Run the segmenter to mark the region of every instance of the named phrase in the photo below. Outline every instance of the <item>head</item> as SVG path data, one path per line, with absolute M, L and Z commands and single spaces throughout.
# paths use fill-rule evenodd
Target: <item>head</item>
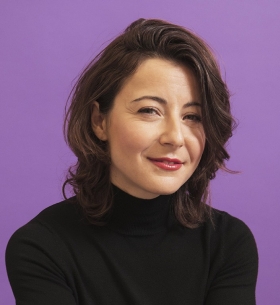
M 69 171 L 70 175 L 65 183 L 70 183 L 90 219 L 95 223 L 101 223 L 109 215 L 112 204 L 110 187 L 112 183 L 138 197 L 151 198 L 161 194 L 172 193 L 175 213 L 178 220 L 185 226 L 193 227 L 204 221 L 209 213 L 209 208 L 205 203 L 207 198 L 209 181 L 214 178 L 217 170 L 226 167 L 224 163 L 229 157 L 224 145 L 232 134 L 233 120 L 230 113 L 229 94 L 226 86 L 221 77 L 218 65 L 208 46 L 198 37 L 182 27 L 159 20 L 149 20 L 139 19 L 133 23 L 119 36 L 110 43 L 88 66 L 80 77 L 75 87 L 65 121 L 67 138 L 69 145 L 78 158 L 77 166 Z M 169 170 L 166 178 L 156 181 L 150 181 L 151 189 L 143 188 L 146 192 L 137 192 L 140 181 L 136 179 L 130 187 L 125 188 L 126 183 L 132 180 L 123 176 L 121 160 L 125 155 L 118 152 L 123 148 L 130 149 L 131 152 L 148 159 L 156 169 L 158 159 L 164 157 L 173 157 L 181 161 L 180 169 Z M 164 120 L 160 120 L 158 113 L 151 119 L 152 110 L 144 110 L 153 107 L 166 114 Z M 171 138 L 181 133 L 184 142 L 175 144 Z M 184 168 L 185 157 L 194 160 L 189 167 Z M 184 115 L 184 123 L 178 126 L 174 122 Z M 176 183 L 171 184 L 178 172 L 182 173 Z M 129 144 L 145 141 L 141 147 Z M 161 188 L 153 187 L 156 183 L 165 185 Z M 155 97 L 146 99 L 138 99 L 147 95 Z M 182 147 L 186 148 L 187 154 L 182 153 Z M 190 113 L 195 114 L 200 120 L 195 119 Z M 144 171 L 139 173 L 139 177 L 145 175 Z M 122 121 L 116 119 L 123 114 Z M 136 170 L 142 165 L 136 163 Z M 189 120 L 185 122 L 186 112 Z M 144 127 L 138 121 L 145 122 Z M 148 137 L 143 137 L 143 133 L 147 133 Z M 127 159 L 132 155 L 127 152 Z M 139 88 L 138 83 L 144 84 Z M 190 108 L 184 106 L 189 103 Z M 122 139 L 129 139 L 123 143 Z M 170 85 L 165 87 L 164 82 Z

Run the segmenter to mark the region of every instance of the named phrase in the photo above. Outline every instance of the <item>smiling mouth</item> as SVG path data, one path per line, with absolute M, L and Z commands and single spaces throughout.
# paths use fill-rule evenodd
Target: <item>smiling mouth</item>
M 152 161 L 162 162 L 168 164 L 182 164 L 184 163 L 179 160 L 180 159 L 173 158 L 147 158 Z
M 166 161 L 160 161 L 158 162 L 163 162 L 165 164 L 171 165 L 175 164 L 179 164 L 180 163 Z
M 180 160 L 176 159 L 164 158 L 148 158 L 149 162 L 150 161 L 156 166 L 161 169 L 169 171 L 175 171 L 180 169 L 183 164 Z

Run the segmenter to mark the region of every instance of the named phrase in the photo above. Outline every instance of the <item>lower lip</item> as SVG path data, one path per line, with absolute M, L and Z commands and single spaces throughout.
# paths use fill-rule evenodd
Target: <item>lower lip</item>
M 149 159 L 153 164 L 162 169 L 170 171 L 175 171 L 180 169 L 182 165 L 182 163 L 167 164 L 163 162 L 153 160 Z

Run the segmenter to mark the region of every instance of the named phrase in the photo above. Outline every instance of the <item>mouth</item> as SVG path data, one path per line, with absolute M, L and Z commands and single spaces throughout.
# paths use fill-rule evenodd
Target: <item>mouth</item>
M 156 166 L 164 170 L 172 171 L 176 171 L 176 170 L 180 169 L 183 164 L 183 162 L 178 159 L 172 158 L 148 158 L 149 162 L 150 161 Z
M 183 162 L 178 159 L 174 158 L 169 158 L 163 157 L 165 158 L 147 158 L 152 161 L 162 162 L 168 164 L 183 164 Z

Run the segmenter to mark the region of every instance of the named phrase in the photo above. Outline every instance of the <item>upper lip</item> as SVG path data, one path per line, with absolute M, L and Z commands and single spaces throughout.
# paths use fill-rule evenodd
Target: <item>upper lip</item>
M 165 162 L 163 161 L 167 162 L 170 162 L 180 164 L 184 163 L 183 162 L 176 158 L 173 158 L 163 157 L 161 158 L 148 158 L 151 160 L 161 162 Z

